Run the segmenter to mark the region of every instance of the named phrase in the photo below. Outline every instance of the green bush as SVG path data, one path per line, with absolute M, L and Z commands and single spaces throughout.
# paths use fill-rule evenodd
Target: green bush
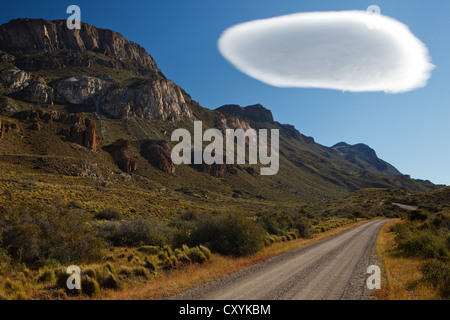
M 82 274 L 90 277 L 94 279 L 96 278 L 96 274 L 95 270 L 91 268 L 88 268 L 84 270 L 83 269 Z
M 450 298 L 450 264 L 434 259 L 423 266 L 421 269 L 423 276 L 423 280 L 432 284 L 438 291 L 441 296 L 446 299 Z
M 208 260 L 210 260 L 212 256 L 212 255 L 211 251 L 207 247 L 203 245 L 199 245 L 199 247 L 200 249 L 207 259 Z
M 259 225 L 249 219 L 245 216 L 238 214 L 225 214 L 214 216 L 210 215 L 205 217 L 194 225 L 191 236 L 192 245 L 204 244 L 208 243 L 212 251 L 223 254 L 241 256 L 250 255 L 259 251 L 264 245 L 264 240 L 266 233 Z
M 199 247 L 193 247 L 195 248 L 190 248 L 188 255 L 189 259 L 194 263 L 199 263 L 201 264 L 207 261 L 208 259 Z
M 408 223 L 403 224 L 399 224 L 393 229 L 396 234 L 395 241 L 398 250 L 400 254 L 406 257 L 413 257 L 445 259 L 448 255 L 448 250 L 443 240 L 439 235 L 434 233 L 431 229 L 427 228 L 419 229 Z
M 156 271 L 158 267 L 158 259 L 155 258 L 157 257 L 152 256 L 148 257 L 147 255 L 144 260 L 144 264 L 145 268 L 149 269 L 151 271 Z
M 124 266 L 122 267 L 121 267 L 118 273 L 118 275 L 126 277 L 129 277 L 133 275 L 132 269 L 131 271 L 128 267 Z
M 132 274 L 137 277 L 143 278 L 147 280 L 148 278 L 149 280 L 149 274 L 148 272 L 145 268 L 139 267 L 132 269 Z
M 311 224 L 309 219 L 302 212 L 296 213 L 289 213 L 271 212 L 259 215 L 258 221 L 265 230 L 269 233 L 275 235 L 281 235 L 293 234 L 293 229 L 297 233 L 296 238 L 299 236 L 303 238 L 310 238 L 312 234 Z
M 41 274 L 38 279 L 38 282 L 47 283 L 51 283 L 55 282 L 56 278 L 54 270 L 50 269 L 45 269 Z
M 95 224 L 95 229 L 98 236 L 116 246 L 157 246 L 162 247 L 169 242 L 167 235 L 169 234 L 169 230 L 167 226 L 153 218 L 141 218 L 143 217 L 122 221 L 113 221 L 103 222 Z
M 122 215 L 117 209 L 113 208 L 106 208 L 101 211 L 96 213 L 94 217 L 95 219 L 100 220 L 120 220 L 122 217 Z
M 428 217 L 427 215 L 423 213 L 418 210 L 413 210 L 415 211 L 410 211 L 408 214 L 408 219 L 411 221 L 425 221 Z
M 97 281 L 94 279 L 86 275 L 85 275 L 81 277 L 81 292 L 86 295 L 90 297 L 94 297 L 99 295 L 100 291 L 100 287 Z
M 108 289 L 118 290 L 122 289 L 122 284 L 120 281 L 114 274 L 110 273 L 106 273 L 102 278 L 101 285 L 103 288 Z
M 138 248 L 138 251 L 141 252 L 152 255 L 156 255 L 158 254 L 160 250 L 159 247 L 153 246 L 140 246 L 142 247 Z
M 187 255 L 186 252 L 181 249 L 177 248 L 176 250 L 175 248 L 174 254 L 178 261 L 179 262 L 184 264 L 188 264 L 192 262 L 191 261 Z
M 57 260 L 63 263 L 70 263 L 94 261 L 101 258 L 101 250 L 103 247 L 103 242 L 92 234 L 92 230 L 84 216 L 77 211 L 58 211 L 53 208 L 10 208 L 0 207 L 0 232 L 2 235 L 3 246 L 7 248 L 11 256 L 17 260 L 28 264 L 39 263 L 50 260 Z
M 171 247 L 168 245 L 164 245 L 162 249 L 163 249 L 163 251 L 167 253 L 168 256 L 172 256 L 173 255 L 173 251 Z

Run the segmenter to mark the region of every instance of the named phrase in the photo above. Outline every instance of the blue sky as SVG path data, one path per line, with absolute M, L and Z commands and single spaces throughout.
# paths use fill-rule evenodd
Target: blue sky
M 66 7 L 74 3 L 81 7 L 82 21 L 120 32 L 127 38 L 142 45 L 154 58 L 165 75 L 183 88 L 203 106 L 211 109 L 230 103 L 242 105 L 261 103 L 272 111 L 277 122 L 292 124 L 305 135 L 313 136 L 318 143 L 329 146 L 341 141 L 353 144 L 363 142 L 375 149 L 379 157 L 396 166 L 402 173 L 409 174 L 414 178 L 428 179 L 435 183 L 450 184 L 450 26 L 450 1 L 388 0 L 357 1 L 243 0 L 90 1 L 24 1 L 16 0 L 3 5 L 3 9 L 0 13 L 0 24 L 21 17 L 53 19 L 66 19 Z M 322 89 L 278 88 L 269 86 L 238 71 L 219 54 L 217 47 L 217 41 L 223 31 L 232 25 L 243 22 L 293 13 L 315 11 L 364 10 L 373 3 L 381 8 L 381 13 L 405 23 L 416 36 L 428 47 L 435 68 L 426 87 L 409 92 L 397 94 L 375 93 L 353 93 Z

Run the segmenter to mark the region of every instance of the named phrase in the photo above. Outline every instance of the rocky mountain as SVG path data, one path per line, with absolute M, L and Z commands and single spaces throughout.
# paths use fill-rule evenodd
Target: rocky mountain
M 105 29 L 101 29 L 83 22 L 80 29 L 69 30 L 66 26 L 66 20 L 49 21 L 42 19 L 14 19 L 0 27 L 0 49 L 17 57 L 19 65 L 26 69 L 59 69 L 73 65 L 89 66 L 89 64 L 102 61 L 87 57 L 79 54 L 88 51 L 97 52 L 118 60 L 110 62 L 109 67 L 123 67 L 119 61 L 132 60 L 138 64 L 135 71 L 150 76 L 163 76 L 153 59 L 141 46 L 126 39 L 119 33 Z M 39 57 L 24 57 L 23 55 L 43 53 L 58 53 L 69 50 L 69 55 L 59 55 L 57 59 L 54 55 L 47 55 Z
M 394 167 L 388 163 L 381 159 L 379 159 L 376 153 L 373 149 L 366 145 L 361 143 L 353 145 L 350 145 L 344 142 L 337 143 L 332 148 L 344 155 L 347 160 L 355 164 L 362 169 L 365 170 L 377 173 L 391 176 L 400 175 L 401 173 Z
M 412 179 L 377 157 L 375 151 L 363 144 L 351 146 L 342 142 L 330 148 L 320 145 L 291 125 L 276 122 L 270 110 L 259 104 L 250 106 L 228 105 L 211 110 L 202 107 L 181 88 L 165 77 L 151 56 L 138 44 L 128 41 L 119 33 L 83 23 L 81 30 L 68 30 L 63 20 L 51 21 L 40 19 L 15 19 L 0 27 L 0 164 L 16 172 L 44 173 L 59 176 L 77 176 L 104 185 L 115 184 L 119 187 L 124 184 L 131 184 L 133 188 L 168 190 L 179 195 L 220 199 L 224 197 L 252 199 L 256 201 L 299 201 L 305 197 L 325 197 L 345 195 L 354 190 L 371 187 L 428 190 L 438 188 L 430 182 Z M 259 176 L 260 165 L 175 165 L 169 156 L 174 143 L 169 140 L 174 129 L 183 128 L 193 131 L 193 120 L 202 120 L 204 130 L 215 127 L 223 131 L 227 129 L 280 129 L 280 170 L 276 176 Z

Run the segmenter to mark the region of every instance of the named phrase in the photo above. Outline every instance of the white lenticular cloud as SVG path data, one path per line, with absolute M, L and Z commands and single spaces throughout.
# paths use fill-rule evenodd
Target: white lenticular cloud
M 240 71 L 267 84 L 280 87 L 325 88 L 352 92 L 381 91 L 396 93 L 408 91 L 425 86 L 433 68 L 426 46 L 416 37 L 411 32 L 407 26 L 397 20 L 381 15 L 370 15 L 364 11 L 343 11 L 339 12 L 319 12 L 301 13 L 238 24 L 226 30 L 219 39 L 218 46 L 222 55 Z

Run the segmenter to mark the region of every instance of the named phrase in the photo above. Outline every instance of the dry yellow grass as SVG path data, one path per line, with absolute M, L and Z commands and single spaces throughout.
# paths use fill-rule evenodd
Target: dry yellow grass
M 435 289 L 420 281 L 422 277 L 420 269 L 427 261 L 419 259 L 407 258 L 400 257 L 395 254 L 395 243 L 394 245 L 395 234 L 389 230 L 395 224 L 405 222 L 400 220 L 393 220 L 385 224 L 380 231 L 377 241 L 377 253 L 383 263 L 383 267 L 385 276 L 382 283 L 382 289 L 375 293 L 376 298 L 382 300 L 425 300 L 436 299 Z
M 162 274 L 156 279 L 144 282 L 131 284 L 127 285 L 123 291 L 110 291 L 102 295 L 101 299 L 118 299 L 123 300 L 136 299 L 157 299 L 161 297 L 172 295 L 200 284 L 226 275 L 227 274 L 266 260 L 270 258 L 305 246 L 333 236 L 339 233 L 366 222 L 367 221 L 359 221 L 318 234 L 310 239 L 299 239 L 286 242 L 276 243 L 269 247 L 266 247 L 258 253 L 252 256 L 248 257 L 235 258 L 214 254 L 209 262 L 203 265 L 188 265 L 181 269 L 172 272 L 168 274 Z

